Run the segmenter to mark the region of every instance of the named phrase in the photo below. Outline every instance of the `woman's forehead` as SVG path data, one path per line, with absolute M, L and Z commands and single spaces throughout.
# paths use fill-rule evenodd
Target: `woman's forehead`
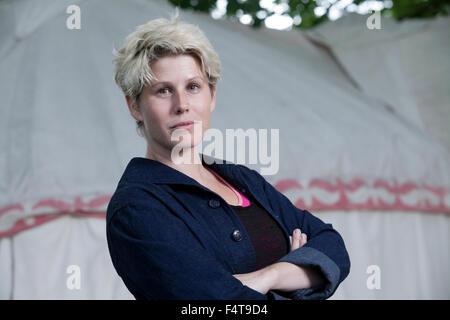
M 205 80 L 205 77 L 201 69 L 199 64 L 196 59 L 188 55 L 179 55 L 177 56 L 171 56 L 163 57 L 159 59 L 152 62 L 151 65 L 152 70 L 156 78 L 151 84 L 154 85 L 161 83 L 183 80 L 188 81 L 198 78 L 200 80 Z
M 170 55 L 164 56 L 152 61 L 150 65 L 152 69 L 172 69 L 182 67 L 194 69 L 200 69 L 200 64 L 197 59 L 190 55 L 183 54 L 181 55 Z

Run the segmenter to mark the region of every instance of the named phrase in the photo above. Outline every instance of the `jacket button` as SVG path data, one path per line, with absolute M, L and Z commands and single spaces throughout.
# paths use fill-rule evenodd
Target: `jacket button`
M 231 236 L 233 240 L 237 242 L 241 241 L 243 237 L 241 231 L 239 230 L 234 230 Z
M 221 205 L 219 200 L 214 199 L 210 199 L 208 203 L 210 207 L 215 208 L 221 207 L 219 206 Z

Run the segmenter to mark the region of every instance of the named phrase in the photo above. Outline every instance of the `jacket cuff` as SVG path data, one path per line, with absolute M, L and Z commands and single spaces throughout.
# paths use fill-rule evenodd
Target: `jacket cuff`
M 338 286 L 340 277 L 340 270 L 337 264 L 325 254 L 318 250 L 310 247 L 304 246 L 291 252 L 273 263 L 284 262 L 288 262 L 303 267 L 316 267 L 321 271 L 327 283 L 315 287 L 304 289 L 300 289 L 288 292 L 279 290 L 273 290 L 274 293 L 282 296 L 274 298 L 278 300 L 284 297 L 295 300 L 313 300 L 326 299 L 332 295 Z

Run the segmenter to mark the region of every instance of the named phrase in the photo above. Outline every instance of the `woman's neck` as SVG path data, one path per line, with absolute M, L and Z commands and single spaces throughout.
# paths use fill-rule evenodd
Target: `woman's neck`
M 161 150 L 160 152 L 156 152 L 156 150 L 147 149 L 146 158 L 158 161 L 181 172 L 186 175 L 201 183 L 210 176 L 210 173 L 203 167 L 200 155 L 198 151 L 198 147 L 182 149 L 178 154 L 174 154 L 167 150 Z

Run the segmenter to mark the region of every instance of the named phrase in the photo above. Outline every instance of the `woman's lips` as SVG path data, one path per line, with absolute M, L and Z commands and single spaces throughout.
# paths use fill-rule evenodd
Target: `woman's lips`
M 194 122 L 192 121 L 184 121 L 186 122 L 181 122 L 171 127 L 173 129 L 184 129 L 192 127 L 194 124 Z

